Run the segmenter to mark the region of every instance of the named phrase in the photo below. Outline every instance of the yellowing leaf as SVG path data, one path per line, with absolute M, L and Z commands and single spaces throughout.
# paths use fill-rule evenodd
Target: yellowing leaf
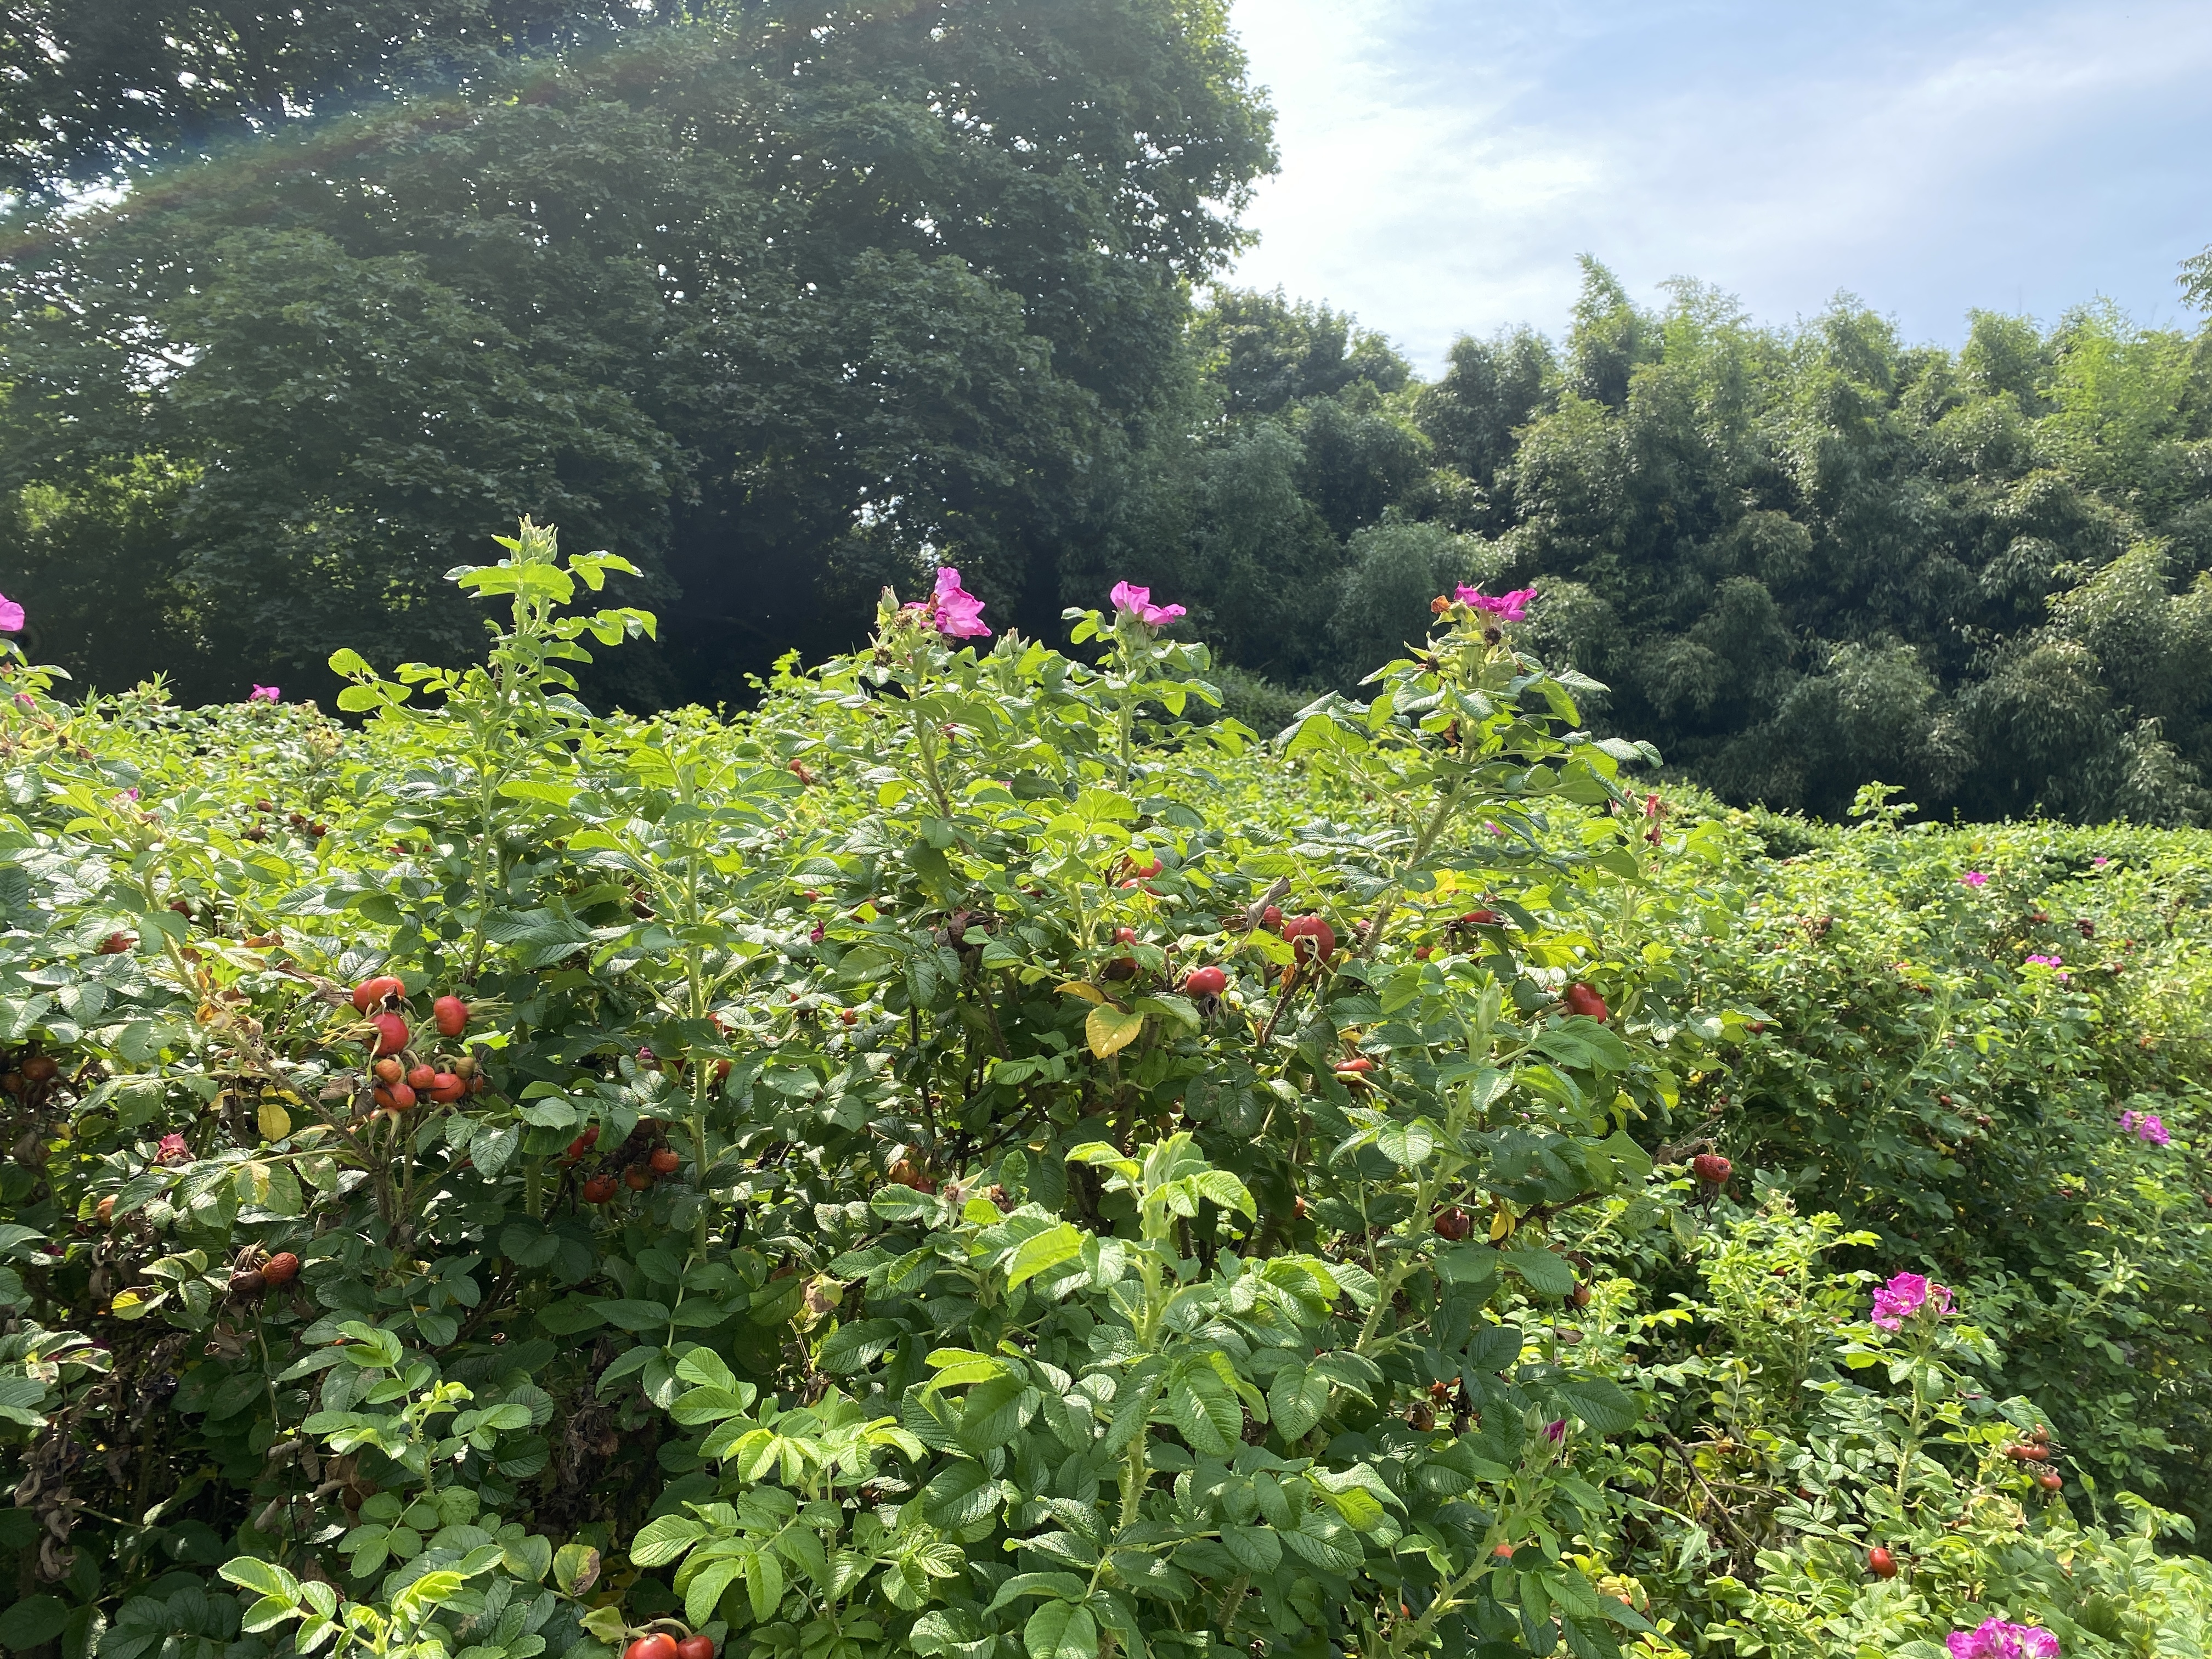
M 1510 1211 L 1501 1206 L 1494 1213 L 1487 1235 L 1493 1243 L 1510 1237 L 1517 1224 Z
M 257 1115 L 258 1126 L 263 1139 L 272 1141 L 283 1139 L 290 1133 L 291 1116 L 283 1106 L 272 1100 L 264 1100 L 259 1105 Z
M 161 1297 L 161 1292 L 151 1297 L 137 1290 L 126 1289 L 118 1292 L 113 1297 L 110 1306 L 110 1313 L 118 1319 L 132 1320 L 143 1316 Z
M 1064 982 L 1058 988 L 1060 993 L 1078 995 L 1094 1004 L 1103 1004 L 1106 1000 L 1104 994 L 1094 986 L 1084 981 L 1078 981 Z
M 1114 1055 L 1134 1042 L 1143 1029 L 1146 1017 L 1141 1013 L 1122 1011 L 1108 1005 L 1094 1007 L 1086 1019 L 1086 1036 L 1092 1053 L 1101 1059 Z

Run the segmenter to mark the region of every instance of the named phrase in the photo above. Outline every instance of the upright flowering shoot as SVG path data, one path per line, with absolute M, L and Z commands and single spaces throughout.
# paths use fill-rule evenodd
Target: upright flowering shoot
M 1901 1272 L 1875 1292 L 1872 1304 L 1872 1323 L 1893 1334 L 1925 1308 L 1931 1308 L 1936 1319 L 1949 1314 L 1953 1306 L 1952 1291 L 1947 1287 L 1932 1283 L 1923 1275 Z
M 957 568 L 943 567 L 937 571 L 933 596 L 927 605 L 933 625 L 949 641 L 989 637 L 993 630 L 981 621 L 983 601 L 963 590 L 960 571 Z
M 1136 586 L 1123 580 L 1110 590 L 1109 598 L 1118 618 L 1129 618 L 1149 629 L 1158 629 L 1182 617 L 1188 613 L 1182 605 L 1159 605 L 1152 603 L 1150 587 Z

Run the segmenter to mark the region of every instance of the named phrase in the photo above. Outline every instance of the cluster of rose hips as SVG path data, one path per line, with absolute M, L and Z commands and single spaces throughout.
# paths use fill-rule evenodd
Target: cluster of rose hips
M 319 841 L 329 833 L 327 825 L 319 821 L 311 821 L 306 814 L 297 811 L 287 813 L 285 820 L 295 832 Z M 246 839 L 257 842 L 265 840 L 270 832 L 262 818 L 258 817 L 244 833 Z M 276 811 L 274 805 L 268 799 L 259 799 L 253 805 L 258 814 L 270 815 Z
M 227 1288 L 234 1296 L 256 1296 L 293 1282 L 300 1273 L 301 1263 L 297 1255 L 283 1250 L 255 1263 L 247 1259 L 228 1278 Z M 103 1215 L 112 1210 L 112 1200 L 103 1200 Z
M 679 1639 L 663 1632 L 653 1632 L 629 1643 L 624 1650 L 623 1659 L 714 1659 L 717 1649 L 712 1638 L 703 1634 L 690 1634 Z
M 2052 1455 L 2050 1431 L 2042 1425 L 2038 1423 L 2026 1441 L 2005 1446 L 2004 1455 L 2016 1462 L 2047 1465 Z M 2057 1470 L 2044 1467 L 2034 1476 L 2037 1486 L 2046 1492 L 2056 1492 L 2063 1488 L 2063 1478 Z
M 1338 941 L 1332 926 L 1316 915 L 1285 919 L 1279 908 L 1273 905 L 1265 908 L 1258 925 L 1263 930 L 1278 932 L 1291 944 L 1297 970 L 1316 961 L 1324 965 L 1333 958 Z M 1218 998 L 1228 989 L 1229 974 L 1221 966 L 1208 964 L 1192 969 L 1181 980 L 1181 988 L 1194 998 L 1207 1002 Z M 1109 983 L 1134 978 L 1139 968 L 1134 957 L 1119 956 L 1109 961 L 1100 975 Z M 1158 874 L 1161 867 L 1156 858 L 1145 865 L 1129 865 L 1135 877 L 1121 884 L 1126 888 L 1139 885 L 1143 878 Z M 1127 948 L 1139 941 L 1134 927 L 1122 926 L 1115 929 L 1115 944 Z
M 15 1067 L 0 1075 L 0 1091 L 19 1100 L 53 1083 L 60 1074 L 60 1064 L 52 1055 L 33 1054 L 23 1058 Z
M 579 1193 L 585 1202 L 600 1206 L 612 1201 L 619 1185 L 641 1193 L 650 1189 L 660 1177 L 676 1173 L 682 1166 L 681 1156 L 664 1143 L 662 1127 L 655 1119 L 641 1119 L 627 1141 L 614 1155 L 614 1169 L 603 1169 L 583 1182 Z M 595 1148 L 601 1133 L 598 1125 L 586 1126 L 565 1149 L 562 1161 L 570 1167 L 578 1164 Z
M 406 988 L 398 976 L 382 975 L 363 981 L 352 994 L 353 1006 L 368 1018 L 375 1032 L 370 1042 L 375 1104 L 384 1113 L 396 1115 L 413 1109 L 422 1099 L 449 1104 L 483 1090 L 485 1083 L 473 1058 L 460 1057 L 438 1066 L 410 1057 L 408 1046 L 414 1033 L 402 1009 Z M 461 998 L 448 994 L 435 1000 L 432 1007 L 433 1024 L 440 1036 L 455 1040 L 465 1033 L 471 1011 Z

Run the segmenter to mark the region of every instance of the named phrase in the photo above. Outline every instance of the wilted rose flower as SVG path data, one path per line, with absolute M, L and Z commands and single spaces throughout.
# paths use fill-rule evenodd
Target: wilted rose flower
M 1917 1313 L 1923 1305 L 1932 1304 L 1939 1315 L 1948 1314 L 1952 1306 L 1952 1293 L 1947 1287 L 1932 1284 L 1923 1275 L 1901 1272 L 1874 1293 L 1871 1319 L 1875 1325 L 1892 1333 L 1900 1329 L 1905 1320 Z
M 1124 580 L 1115 585 L 1109 593 L 1110 602 L 1118 612 L 1130 616 L 1149 627 L 1159 627 L 1187 615 L 1185 608 L 1179 605 L 1159 606 L 1151 602 L 1149 587 L 1134 586 Z
M 168 1164 L 189 1161 L 191 1156 L 190 1148 L 184 1135 L 178 1132 L 163 1135 L 159 1142 L 155 1162 Z

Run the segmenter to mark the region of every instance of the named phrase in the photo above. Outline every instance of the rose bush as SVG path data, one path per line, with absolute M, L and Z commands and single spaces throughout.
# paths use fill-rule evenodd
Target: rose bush
M 340 652 L 348 726 L 300 704 L 178 710 L 155 687 L 76 702 L 15 653 L 0 726 L 0 1007 L 9 1158 L 0 1174 L 0 1393 L 17 1600 L 0 1620 L 9 1649 L 255 1659 L 296 1651 L 584 1659 L 661 1636 L 769 1656 L 1599 1653 L 1942 1640 L 1992 1618 L 2053 1629 L 2069 1654 L 2182 1642 L 2202 1573 L 2096 1510 L 2045 1497 L 2005 1437 L 2049 1422 L 2066 1469 L 2162 1478 L 2185 1449 L 2192 1334 L 2142 1288 L 2196 1285 L 2201 1223 L 2172 1214 L 2195 1123 L 2190 1055 L 2115 1042 L 2117 980 L 2006 960 L 2031 940 L 1966 907 L 2030 890 L 2000 839 L 1976 888 L 1933 849 L 1881 878 L 1954 933 L 1921 969 L 1869 974 L 1859 920 L 1777 915 L 1797 885 L 1871 881 L 1881 824 L 1793 869 L 1761 861 L 1755 820 L 1625 791 L 1623 766 L 1656 757 L 1578 729 L 1579 678 L 1534 661 L 1508 631 L 1527 596 L 1463 594 L 1362 702 L 1324 698 L 1270 743 L 1214 713 L 1207 658 L 1144 589 L 1068 617 L 1075 656 L 991 629 L 950 569 L 920 605 L 886 594 L 866 650 L 775 679 L 744 716 L 592 714 L 567 666 L 654 626 L 641 611 L 574 607 L 624 568 L 526 524 L 501 561 L 454 576 L 505 610 L 481 668 L 374 667 Z M 1964 1191 L 1948 1135 L 1979 1089 L 2021 1129 L 2008 1170 L 2089 1151 L 2083 1191 L 2163 1218 L 2129 1279 L 1978 1217 L 1961 1254 L 1932 1234 Z M 2166 1392 L 2124 1434 L 2115 1397 L 2064 1399 L 2048 1333 L 2066 1321 L 2130 1339 Z M 2110 1617 L 2060 1606 L 2045 1562 L 2093 1563 Z M 1935 1276 L 1956 1300 L 1896 1290 L 1876 1320 L 1861 1279 Z M 1844 1596 L 1877 1542 L 1898 1572 Z M 2119 1129 L 2119 1110 L 2159 1115 L 2168 1146 Z M 2167 892 L 2112 881 L 2124 915 Z M 1838 1216 L 1800 1226 L 1787 1188 Z

